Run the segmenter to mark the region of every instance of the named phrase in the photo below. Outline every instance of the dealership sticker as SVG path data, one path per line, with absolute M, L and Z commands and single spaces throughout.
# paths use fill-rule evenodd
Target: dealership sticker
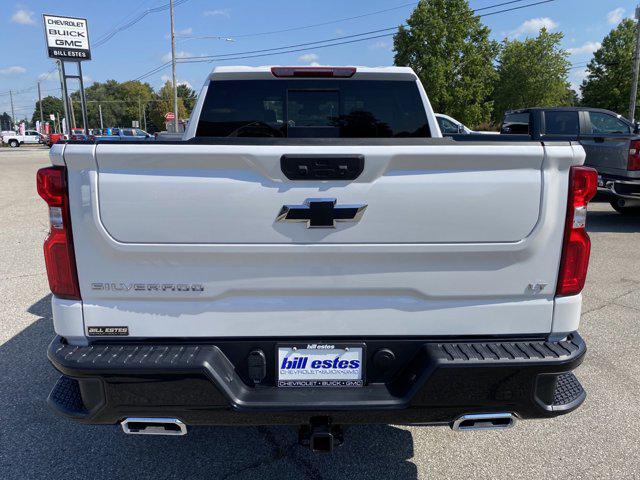
M 129 331 L 128 327 L 124 326 L 90 326 L 87 330 L 88 336 L 129 336 Z

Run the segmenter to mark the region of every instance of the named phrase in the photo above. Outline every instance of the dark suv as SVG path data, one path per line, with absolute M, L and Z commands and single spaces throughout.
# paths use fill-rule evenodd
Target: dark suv
M 610 203 L 614 209 L 623 214 L 640 215 L 640 138 L 638 124 L 633 124 L 620 115 L 605 109 L 574 107 L 555 107 L 553 108 L 531 108 L 509 111 L 505 114 L 500 130 L 501 134 L 522 134 L 529 135 L 536 140 L 564 140 L 580 142 L 586 152 L 585 165 L 595 168 L 599 175 L 598 181 L 600 189 L 611 195 Z

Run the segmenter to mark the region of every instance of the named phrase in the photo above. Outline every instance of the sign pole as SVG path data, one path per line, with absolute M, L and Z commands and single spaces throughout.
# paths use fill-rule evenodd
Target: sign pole
M 78 74 L 80 86 L 80 93 L 82 113 L 83 124 L 84 134 L 88 136 L 88 128 L 87 117 L 88 117 L 87 113 L 85 92 L 84 88 L 82 71 L 81 62 L 77 62 L 78 68 Z
M 58 63 L 60 76 L 61 86 L 61 91 L 63 102 L 64 116 L 64 120 L 61 124 L 61 133 L 64 134 L 66 129 L 67 135 L 70 131 L 69 127 L 70 123 L 68 97 L 67 91 L 65 74 L 63 61 L 59 59 Z

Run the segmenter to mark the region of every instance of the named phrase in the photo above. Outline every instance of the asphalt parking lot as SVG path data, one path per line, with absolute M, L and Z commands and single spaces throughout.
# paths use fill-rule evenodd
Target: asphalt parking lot
M 346 431 L 346 444 L 330 456 L 315 455 L 296 445 L 296 431 L 288 428 L 193 428 L 186 437 L 157 437 L 125 436 L 118 426 L 82 426 L 52 415 L 44 402 L 57 377 L 44 352 L 53 334 L 47 282 L 40 247 L 48 229 L 47 210 L 35 190 L 35 170 L 48 164 L 48 149 L 24 147 L 16 149 L 0 149 L 0 366 L 0 476 L 4 479 L 195 478 L 313 478 L 457 479 L 486 478 L 550 479 L 555 478 L 625 479 L 640 478 L 640 363 L 637 359 L 640 345 L 640 219 L 624 218 L 613 211 L 607 203 L 596 203 L 591 206 L 588 222 L 593 243 L 591 265 L 584 300 L 581 331 L 589 346 L 588 356 L 577 372 L 589 395 L 584 406 L 572 414 L 552 420 L 522 422 L 509 431 L 455 433 L 447 428 L 380 426 L 349 427 Z

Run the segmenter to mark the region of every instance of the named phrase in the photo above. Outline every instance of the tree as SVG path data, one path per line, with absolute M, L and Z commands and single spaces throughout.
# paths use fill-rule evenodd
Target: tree
M 87 99 L 87 112 L 89 129 L 100 127 L 100 108 L 102 109 L 103 127 L 132 127 L 132 121 L 140 121 L 141 128 L 143 126 L 144 110 L 154 98 L 153 88 L 149 84 L 136 81 L 128 81 L 120 83 L 115 80 L 108 80 L 104 83 L 96 82 L 85 89 L 85 95 Z M 73 92 L 72 97 L 77 126 L 82 126 L 81 106 L 79 92 Z
M 154 101 L 151 106 L 150 111 L 150 117 L 152 122 L 159 127 L 164 126 L 165 122 L 165 118 L 164 117 L 167 112 L 173 112 L 173 89 L 171 81 L 167 81 L 157 94 Z M 178 107 L 179 119 L 185 119 L 189 116 L 183 102 L 183 98 L 178 97 Z
M 45 122 L 50 121 L 50 115 L 53 114 L 57 116 L 59 115 L 62 117 L 64 114 L 64 109 L 62 99 L 54 96 L 49 95 L 42 99 L 42 107 L 44 119 Z M 40 121 L 40 101 L 36 101 L 35 106 L 34 112 L 32 116 L 31 123 L 35 124 L 36 121 Z
M 498 77 L 494 93 L 494 109 L 493 118 L 496 123 L 501 121 L 505 111 L 511 109 L 540 106 L 557 106 L 570 105 L 573 99 L 570 90 L 568 79 L 568 74 L 570 63 L 567 58 L 569 54 L 559 46 L 563 37 L 563 33 L 550 33 L 543 27 L 536 38 L 528 38 L 523 41 L 504 39 L 498 59 Z
M 601 48 L 596 51 L 593 58 L 587 66 L 587 75 L 581 86 L 582 98 L 583 105 L 608 109 L 626 115 L 629 108 L 635 39 L 635 22 L 630 19 L 625 19 L 603 39 Z
M 11 130 L 11 129 L 13 122 L 11 117 L 7 112 L 3 112 L 3 113 L 0 117 L 0 131 L 7 130 Z
M 489 39 L 490 31 L 471 10 L 467 0 L 420 0 L 406 23 L 408 28 L 401 26 L 394 37 L 395 65 L 412 67 L 424 85 L 434 110 L 438 112 L 448 114 L 468 125 L 475 126 L 489 120 L 492 108 L 491 95 L 496 76 L 493 65 L 499 44 Z
M 177 93 L 178 97 L 182 99 L 184 105 L 187 112 L 187 116 L 190 115 L 195 105 L 197 99 L 197 95 L 195 91 L 189 85 L 185 84 L 178 84 L 177 89 Z

